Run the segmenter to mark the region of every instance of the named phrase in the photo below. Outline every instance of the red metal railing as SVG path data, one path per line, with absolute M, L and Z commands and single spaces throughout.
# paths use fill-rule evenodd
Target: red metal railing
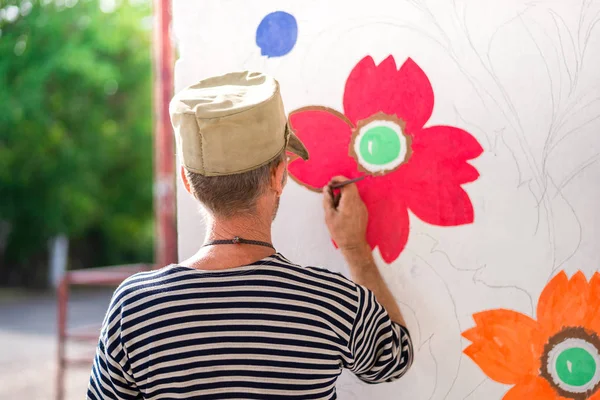
M 89 366 L 92 361 L 92 357 L 71 357 L 67 354 L 66 347 L 68 341 L 90 342 L 90 348 L 96 345 L 99 338 L 100 324 L 75 330 L 68 330 L 67 325 L 69 292 L 70 286 L 117 286 L 128 277 L 138 272 L 152 270 L 152 265 L 140 264 L 127 265 L 69 271 L 62 277 L 57 291 L 58 345 L 57 357 L 56 400 L 63 400 L 65 395 L 65 377 L 67 366 Z

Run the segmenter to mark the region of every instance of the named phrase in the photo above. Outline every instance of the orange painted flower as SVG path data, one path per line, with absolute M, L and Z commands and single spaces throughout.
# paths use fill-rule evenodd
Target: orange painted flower
M 600 400 L 600 273 L 595 273 L 589 283 L 582 272 L 578 272 L 569 280 L 565 273 L 561 272 L 550 281 L 540 296 L 537 311 L 537 321 L 521 313 L 504 309 L 488 310 L 473 315 L 476 326 L 464 332 L 463 336 L 472 342 L 464 351 L 491 379 L 501 383 L 515 385 L 504 395 L 504 400 L 541 399 L 582 399 Z

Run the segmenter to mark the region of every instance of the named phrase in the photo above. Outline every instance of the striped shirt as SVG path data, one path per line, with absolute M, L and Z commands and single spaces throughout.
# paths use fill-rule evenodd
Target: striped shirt
M 373 383 L 392 381 L 403 375 L 412 363 L 413 351 L 408 331 L 390 320 L 385 310 L 376 300 L 372 292 L 340 275 L 324 269 L 294 265 L 278 253 L 250 265 L 217 271 L 203 271 L 174 264 L 156 271 L 136 274 L 123 282 L 115 292 L 104 321 L 89 383 L 87 399 L 336 399 L 335 382 L 344 367 L 366 382 Z

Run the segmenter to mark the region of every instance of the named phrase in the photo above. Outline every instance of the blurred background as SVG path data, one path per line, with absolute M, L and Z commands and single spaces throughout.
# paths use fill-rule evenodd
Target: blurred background
M 56 399 L 57 340 L 58 329 L 56 289 L 65 271 L 137 263 L 152 264 L 155 257 L 155 230 L 153 200 L 153 78 L 152 70 L 153 8 L 150 0 L 0 0 L 0 344 L 0 399 Z M 100 324 L 114 286 L 97 288 L 88 286 L 71 289 L 68 305 L 68 327 Z M 86 343 L 73 350 L 83 352 L 81 365 L 66 373 L 66 399 L 84 398 L 95 343 Z M 89 336 L 97 339 L 98 331 L 91 328 Z

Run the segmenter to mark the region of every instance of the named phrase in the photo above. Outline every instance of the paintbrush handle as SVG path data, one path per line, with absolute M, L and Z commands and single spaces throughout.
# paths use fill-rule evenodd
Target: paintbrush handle
M 362 176 L 360 177 L 348 180 L 342 182 L 334 183 L 330 185 L 331 189 L 338 189 L 345 186 L 349 184 L 355 183 L 364 179 L 367 176 Z

